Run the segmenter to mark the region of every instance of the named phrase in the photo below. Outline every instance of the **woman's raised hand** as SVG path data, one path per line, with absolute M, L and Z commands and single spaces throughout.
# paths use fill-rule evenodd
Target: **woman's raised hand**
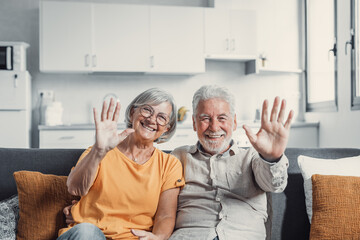
M 134 132 L 134 129 L 125 129 L 122 133 L 118 134 L 117 129 L 117 124 L 121 107 L 119 102 L 116 102 L 116 106 L 114 99 L 111 98 L 110 103 L 108 108 L 107 104 L 104 100 L 102 108 L 101 117 L 99 120 L 96 108 L 93 109 L 94 117 L 96 132 L 96 141 L 94 147 L 101 153 L 105 154 L 109 151 L 117 146 L 121 142 L 129 135 Z

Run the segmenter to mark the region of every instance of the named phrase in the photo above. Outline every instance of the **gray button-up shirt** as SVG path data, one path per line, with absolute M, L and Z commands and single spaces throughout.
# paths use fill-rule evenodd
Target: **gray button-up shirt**
M 229 150 L 223 154 L 211 155 L 203 152 L 200 143 L 195 146 L 185 146 L 175 149 L 172 154 L 179 158 L 183 165 L 185 181 L 186 183 L 179 196 L 178 207 L 175 230 L 170 239 L 175 240 L 187 239 L 206 240 L 211 240 L 218 236 L 220 240 L 261 239 L 266 239 L 265 223 L 267 220 L 267 201 L 265 192 L 280 192 L 284 190 L 287 184 L 287 175 L 288 159 L 283 155 L 280 160 L 275 163 L 269 163 L 261 158 L 254 148 L 243 149 L 233 144 Z

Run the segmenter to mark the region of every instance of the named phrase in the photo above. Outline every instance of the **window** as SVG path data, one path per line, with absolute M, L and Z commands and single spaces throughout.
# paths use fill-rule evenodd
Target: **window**
M 360 23 L 360 7 L 359 0 L 352 0 L 351 11 L 351 40 L 346 43 L 352 46 L 351 56 L 352 60 L 352 106 L 351 106 L 354 111 L 360 109 L 360 77 L 359 73 L 360 63 L 360 47 L 359 43 Z M 345 49 L 348 51 L 348 48 Z
M 305 4 L 306 16 L 306 111 L 337 111 L 337 65 L 336 28 L 336 0 L 306 0 Z

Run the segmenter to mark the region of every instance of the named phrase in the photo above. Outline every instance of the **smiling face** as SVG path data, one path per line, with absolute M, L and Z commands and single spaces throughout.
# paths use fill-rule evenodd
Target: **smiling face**
M 205 151 L 211 154 L 223 153 L 228 149 L 232 136 L 232 132 L 236 129 L 237 125 L 236 120 L 236 115 L 232 115 L 230 111 L 230 107 L 229 103 L 222 99 L 218 98 L 213 98 L 206 100 L 200 101 L 197 107 L 196 115 L 193 118 L 193 123 L 194 131 L 197 131 L 198 138 Z
M 152 116 L 148 117 L 144 117 L 141 113 L 140 107 L 133 109 L 132 120 L 132 126 L 135 131 L 134 134 L 136 138 L 140 141 L 152 142 L 159 138 L 162 134 L 169 130 L 169 125 L 162 126 L 158 124 L 156 120 L 157 116 L 170 116 L 172 109 L 171 104 L 167 102 L 164 102 L 158 105 L 147 105 L 154 110 Z

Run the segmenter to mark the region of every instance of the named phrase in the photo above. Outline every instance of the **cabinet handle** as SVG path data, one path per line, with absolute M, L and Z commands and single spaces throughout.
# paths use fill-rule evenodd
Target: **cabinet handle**
M 154 68 L 154 56 L 150 56 L 150 68 Z
M 60 140 L 68 140 L 73 139 L 76 137 L 72 136 L 63 136 L 58 139 Z
M 85 67 L 89 67 L 89 54 L 86 54 L 84 59 L 85 61 Z
M 345 43 L 345 55 L 347 55 L 348 44 L 349 45 L 351 46 L 351 50 L 355 49 L 354 48 L 354 31 L 352 28 L 350 31 L 351 39 Z
M 235 51 L 235 39 L 232 39 L 231 44 L 231 51 Z
M 97 57 L 98 56 L 94 55 L 92 57 L 92 67 L 96 67 L 97 65 Z

